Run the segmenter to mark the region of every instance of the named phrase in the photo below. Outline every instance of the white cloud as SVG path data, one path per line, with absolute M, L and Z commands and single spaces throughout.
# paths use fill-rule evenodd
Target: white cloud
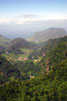
M 22 14 L 24 15 L 20 15 L 13 18 L 3 18 L 5 17 L 1 18 L 0 19 L 0 24 L 14 24 L 12 23 L 17 24 L 25 24 L 23 23 L 28 24 L 32 23 L 30 22 L 39 21 L 48 20 L 61 19 L 67 19 L 67 16 L 63 15 L 59 15 L 58 13 L 58 15 L 54 14 L 46 14 L 46 17 L 43 13 L 43 16 L 41 13 L 41 15 L 27 14 Z
M 36 15 L 30 14 L 24 14 L 17 17 L 22 18 L 32 18 L 36 17 Z

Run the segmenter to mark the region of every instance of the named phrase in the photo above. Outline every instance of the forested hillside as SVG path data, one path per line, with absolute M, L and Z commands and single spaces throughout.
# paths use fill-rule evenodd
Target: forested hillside
M 20 80 L 14 81 L 12 81 L 4 85 L 0 85 L 0 100 L 3 101 L 67 101 L 67 59 L 64 60 L 58 64 L 54 66 L 54 68 L 48 73 L 40 76 L 34 79 L 26 81 L 27 82 L 18 81 Z
M 0 59 L 0 100 L 3 101 L 67 101 L 67 36 L 66 36 L 62 38 L 48 40 L 47 42 L 37 43 L 39 44 L 32 43 L 31 46 L 33 45 L 35 47 L 36 45 L 36 48 L 32 49 L 32 48 L 25 47 L 27 44 L 23 47 L 22 48 L 22 44 L 16 45 L 16 41 L 13 45 L 15 46 L 15 48 L 12 48 L 13 50 L 18 48 L 19 51 L 20 49 L 22 53 L 20 54 L 21 53 L 16 54 L 15 51 L 11 51 L 11 52 L 7 50 L 7 52 L 1 54 Z
M 0 0 L 0 101 L 67 101 L 67 0 Z
M 0 46 L 7 47 L 9 46 L 7 45 L 10 45 L 11 40 L 8 39 L 1 35 L 0 36 Z

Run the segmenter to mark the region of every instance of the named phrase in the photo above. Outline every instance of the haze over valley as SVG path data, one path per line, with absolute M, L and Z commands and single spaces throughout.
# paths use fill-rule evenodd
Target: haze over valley
M 20 37 L 24 38 L 28 38 L 32 36 L 35 32 L 42 31 L 43 31 L 49 28 L 61 28 L 65 29 L 66 33 L 67 31 L 67 20 L 66 19 L 64 20 L 65 19 L 59 20 L 55 19 L 57 20 L 50 20 L 36 21 L 26 21 L 23 23 L 18 24 L 14 23 L 8 24 L 9 23 L 4 24 L 0 24 L 0 34 L 3 35 L 8 38 L 12 39 Z

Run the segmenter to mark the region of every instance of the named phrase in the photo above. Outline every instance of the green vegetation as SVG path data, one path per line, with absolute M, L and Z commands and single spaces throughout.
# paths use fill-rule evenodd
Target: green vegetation
M 48 73 L 44 75 L 42 75 L 34 79 L 23 82 L 21 81 L 16 80 L 18 81 L 12 81 L 3 85 L 0 86 L 0 100 L 5 101 L 3 100 L 8 101 L 67 101 L 67 70 L 66 72 L 67 68 L 67 59 L 63 61 L 59 64 L 55 65 L 54 69 L 53 69 Z
M 34 61 L 29 60 L 22 62 L 20 61 L 13 65 L 19 69 L 19 71 L 20 71 L 27 74 L 36 76 L 40 74 L 39 73 L 41 69 L 39 65 L 39 64 L 32 62 Z
M 13 64 L 17 62 L 18 61 L 25 61 L 25 59 L 28 60 L 28 56 L 34 51 L 30 49 L 21 48 L 21 49 L 18 50 L 21 51 L 21 55 L 19 52 L 17 55 L 16 51 L 9 53 L 10 52 L 6 53 L 4 53 L 0 56 L 2 56 L 6 59 Z M 15 54 L 14 55 L 14 53 L 15 53 Z
M 16 47 L 15 50 L 11 49 L 14 51 L 8 51 L 10 52 L 1 54 L 0 59 L 0 100 L 3 101 L 67 101 L 67 35 L 66 37 L 57 39 L 52 39 L 44 43 L 39 43 L 38 46 L 36 45 L 38 48 L 32 49 L 33 48 L 18 47 L 18 51 L 19 49 L 21 51 L 21 55 L 20 53 L 16 54 Z M 33 46 L 35 47 L 35 45 Z
M 5 59 L 4 58 L 0 56 L 0 84 L 2 84 L 8 81 L 14 80 L 17 79 L 25 80 L 29 79 L 29 75 L 25 74 L 26 73 L 21 73 L 18 68 L 15 68 L 17 67 L 13 65 Z
M 8 39 L 0 35 L 0 46 L 5 47 L 5 48 L 9 46 L 11 41 L 11 40 Z

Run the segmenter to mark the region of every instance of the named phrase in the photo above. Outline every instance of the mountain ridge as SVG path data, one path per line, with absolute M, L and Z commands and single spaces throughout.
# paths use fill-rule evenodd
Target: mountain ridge
M 41 42 L 46 41 L 50 39 L 53 39 L 63 37 L 67 35 L 66 31 L 62 28 L 51 28 L 47 29 L 47 30 L 34 33 L 34 34 L 31 39 L 31 41 Z

